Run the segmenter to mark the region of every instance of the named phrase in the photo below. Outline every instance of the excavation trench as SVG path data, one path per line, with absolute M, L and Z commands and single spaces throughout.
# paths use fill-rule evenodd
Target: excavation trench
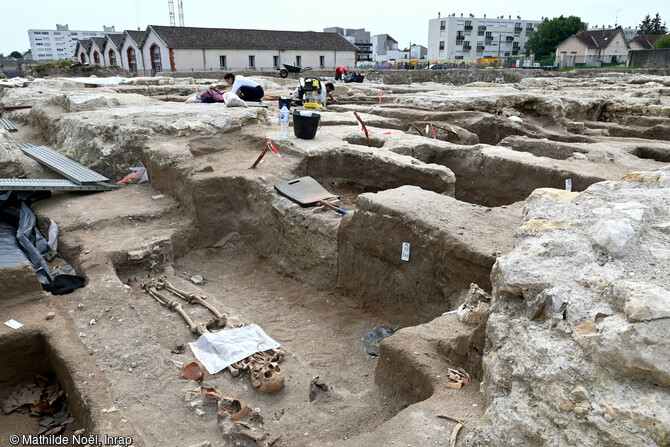
M 133 289 L 137 309 L 167 355 L 195 338 L 181 318 L 161 306 L 140 289 L 142 281 L 165 274 L 182 289 L 204 292 L 218 309 L 247 323 L 258 323 L 287 350 L 288 387 L 285 398 L 302 403 L 312 377 L 318 375 L 334 388 L 309 404 L 289 405 L 282 395 L 266 396 L 247 387 L 248 378 L 232 379 L 226 371 L 207 378 L 210 385 L 227 389 L 226 393 L 259 406 L 266 415 L 281 414 L 288 404 L 291 412 L 269 424 L 289 442 L 300 440 L 307 425 L 311 435 L 330 442 L 369 432 L 398 414 L 407 405 L 428 399 L 434 392 L 428 376 L 416 375 L 424 390 L 418 396 L 395 377 L 387 383 L 375 375 L 376 360 L 365 352 L 360 338 L 375 326 L 403 327 L 427 322 L 456 306 L 473 280 L 490 289 L 489 274 L 496 257 L 494 247 L 458 254 L 469 242 L 452 240 L 433 246 L 431 240 L 443 237 L 435 223 L 419 219 L 393 227 L 382 215 L 370 216 L 370 205 L 361 210 L 361 193 L 373 198 L 407 188 L 427 197 L 408 197 L 407 205 L 426 202 L 428 214 L 458 202 L 452 198 L 454 179 L 445 169 L 432 168 L 347 148 L 304 154 L 282 149 L 282 159 L 270 154 L 255 170 L 248 167 L 259 153 L 258 141 L 232 136 L 235 144 L 191 144 L 187 149 L 171 146 L 169 153 L 160 145 L 149 148 L 141 158 L 148 168 L 152 186 L 177 199 L 178 204 L 145 216 L 132 215 L 132 220 L 116 228 L 121 233 L 127 225 L 148 236 L 152 227 L 172 225 L 172 233 L 142 242 L 139 237 L 132 253 L 123 245 L 109 254 L 118 278 Z M 312 176 L 342 199 L 342 204 L 351 210 L 348 216 L 301 207 L 276 193 L 273 184 L 306 175 Z M 404 240 L 412 243 L 414 267 L 397 264 Z M 205 322 L 210 316 L 206 310 L 185 305 L 192 318 Z M 167 159 L 196 148 L 197 159 L 170 163 Z M 412 283 L 398 289 L 399 275 L 411 275 Z M 198 274 L 207 280 L 203 286 L 194 286 L 189 279 Z M 141 192 L 141 184 L 107 195 Z M 461 203 L 457 213 L 471 213 L 472 205 Z M 201 162 L 211 165 L 212 171 L 193 171 Z M 388 244 L 388 257 L 373 247 Z M 452 231 L 467 232 L 465 219 Z M 390 280 L 385 286 L 373 277 L 375 273 Z M 379 259 L 366 268 L 362 257 Z M 448 267 L 436 270 L 429 265 L 439 261 Z M 497 247 L 500 252 L 509 244 L 504 240 Z M 471 373 L 478 378 L 481 372 L 472 367 Z M 486 211 L 478 206 L 476 212 L 483 216 Z M 403 209 L 392 211 L 401 217 Z
M 66 425 L 63 434 L 70 437 L 76 429 L 85 428 L 89 433 L 93 427 L 92 416 L 88 407 L 77 388 L 67 363 L 51 346 L 46 336 L 38 331 L 22 331 L 8 334 L 0 337 L 0 356 L 3 360 L 3 366 L 0 370 L 0 402 L 4 402 L 16 388 L 28 384 L 34 384 L 40 376 L 49 380 L 51 384 L 58 384 L 64 392 L 66 404 L 57 399 L 58 409 L 64 408 L 75 418 L 74 422 Z M 15 410 L 8 414 L 0 415 L 0 428 L 3 434 L 14 434 L 37 435 L 40 429 L 39 418 L 31 415 L 24 409 Z

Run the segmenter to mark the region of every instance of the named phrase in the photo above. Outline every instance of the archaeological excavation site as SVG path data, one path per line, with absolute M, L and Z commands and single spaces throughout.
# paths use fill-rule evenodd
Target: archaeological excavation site
M 367 73 L 363 83 L 335 82 L 335 100 L 319 111 L 290 103 L 290 136 L 281 135 L 280 107 L 299 84 L 299 77 L 248 75 L 266 91 L 262 103 L 199 103 L 194 98 L 213 88 L 228 88 L 220 73 L 189 73 L 189 77 L 49 77 L 0 83 L 0 445 L 57 445 L 63 438 L 84 445 L 216 447 L 233 446 L 669 446 L 670 434 L 670 70 L 576 70 L 568 73 L 492 69 Z M 314 138 L 298 138 L 308 122 Z

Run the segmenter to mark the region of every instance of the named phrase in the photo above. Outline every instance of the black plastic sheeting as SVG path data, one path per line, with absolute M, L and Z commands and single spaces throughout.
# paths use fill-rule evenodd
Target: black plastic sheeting
M 6 191 L 0 193 L 0 267 L 8 267 L 17 265 L 28 260 L 32 266 L 44 290 L 50 291 L 54 296 L 69 293 L 85 285 L 85 279 L 77 276 L 73 269 L 54 251 L 49 248 L 46 240 L 36 227 L 36 218 L 29 206 L 36 201 L 48 197 L 52 194 L 48 191 Z M 48 267 L 50 263 L 55 263 L 58 267 L 52 270 Z
M 375 356 L 379 356 L 380 352 L 380 344 L 382 340 L 389 337 L 395 333 L 399 328 L 397 325 L 394 329 L 384 326 L 380 326 L 375 328 L 368 333 L 363 336 L 361 340 L 368 354 Z

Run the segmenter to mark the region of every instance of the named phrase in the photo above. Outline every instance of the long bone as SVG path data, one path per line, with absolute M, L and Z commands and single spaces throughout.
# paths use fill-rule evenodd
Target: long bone
M 144 285 L 145 290 L 162 305 L 179 313 L 186 322 L 192 332 L 200 335 L 210 332 L 203 323 L 193 321 L 184 310 L 182 305 L 170 299 L 158 291 L 153 283 L 149 283 Z
M 157 282 L 158 288 L 163 288 L 168 290 L 180 298 L 183 299 L 191 304 L 196 303 L 201 305 L 214 314 L 215 318 L 207 324 L 207 326 L 214 325 L 218 327 L 225 327 L 227 323 L 228 317 L 227 315 L 222 313 L 211 304 L 205 301 L 206 297 L 197 295 L 192 293 L 189 293 L 177 288 L 173 285 L 165 278 L 162 278 Z

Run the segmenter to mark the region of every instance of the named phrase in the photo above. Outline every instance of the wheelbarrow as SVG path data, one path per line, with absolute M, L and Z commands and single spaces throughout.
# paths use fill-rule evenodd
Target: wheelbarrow
M 284 68 L 279 70 L 281 72 L 279 73 L 281 78 L 287 78 L 289 73 L 301 73 L 312 70 L 312 67 L 304 67 L 304 68 L 296 66 L 285 64 L 283 64 Z

